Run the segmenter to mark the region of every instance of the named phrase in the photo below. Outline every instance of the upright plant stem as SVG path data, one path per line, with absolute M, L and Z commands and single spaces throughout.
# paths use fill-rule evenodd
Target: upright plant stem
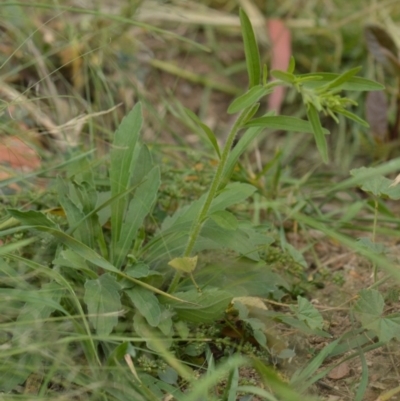
M 184 252 L 183 257 L 189 257 L 194 247 L 202 226 L 206 219 L 212 202 L 215 197 L 221 182 L 227 161 L 236 136 L 238 132 L 245 122 L 247 121 L 253 110 L 253 107 L 249 107 L 242 111 L 232 127 L 225 144 L 218 167 L 216 171 L 206 198 L 196 218 L 193 222 L 189 235 L 188 241 Z M 174 292 L 178 284 L 182 274 L 177 270 L 169 288 L 169 293 Z

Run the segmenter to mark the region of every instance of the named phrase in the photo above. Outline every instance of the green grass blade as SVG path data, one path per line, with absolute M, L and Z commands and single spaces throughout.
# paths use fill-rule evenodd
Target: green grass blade
M 234 355 L 229 357 L 214 370 L 213 375 L 207 375 L 198 380 L 193 382 L 193 386 L 190 391 L 181 398 L 181 401 L 196 401 L 204 398 L 200 398 L 205 392 L 213 386 L 217 385 L 221 379 L 226 378 L 226 375 L 233 369 L 237 368 L 246 364 L 246 359 L 238 355 Z
M 295 373 L 291 379 L 291 383 L 294 387 L 298 388 L 300 392 L 306 391 L 307 382 L 315 373 L 324 361 L 331 353 L 335 348 L 339 341 L 340 340 L 335 340 L 326 346 L 301 370 Z
M 360 347 L 359 354 L 360 358 L 362 367 L 362 371 L 361 380 L 359 385 L 357 389 L 356 395 L 354 399 L 354 401 L 360 401 L 364 400 L 365 393 L 367 389 L 368 383 L 368 368 L 365 356 L 363 351 Z
M 298 401 L 301 397 L 298 392 L 294 390 L 286 383 L 281 380 L 275 371 L 256 359 L 253 361 L 253 365 L 258 372 L 262 380 L 268 388 L 272 390 L 276 394 L 283 400 L 288 401 Z M 315 398 L 307 397 L 307 401 L 315 401 Z
M 215 135 L 211 129 L 199 119 L 199 117 L 189 109 L 185 108 L 183 108 L 185 112 L 193 121 L 196 124 L 201 128 L 206 135 L 209 141 L 213 147 L 216 152 L 219 159 L 221 158 L 221 154 L 217 140 Z
M 245 12 L 240 8 L 240 17 L 241 27 L 244 45 L 247 68 L 248 75 L 249 79 L 249 88 L 253 87 L 260 84 L 261 76 L 260 56 L 258 47 L 253 29 L 250 20 Z
M 223 175 L 222 182 L 222 186 L 226 185 L 231 175 L 236 164 L 240 157 L 246 150 L 253 140 L 262 132 L 263 128 L 261 125 L 257 127 L 252 127 L 246 130 L 242 137 L 229 154 L 228 159 Z

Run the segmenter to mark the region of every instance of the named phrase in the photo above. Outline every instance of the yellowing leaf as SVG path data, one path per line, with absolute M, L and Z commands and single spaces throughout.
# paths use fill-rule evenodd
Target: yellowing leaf
M 190 273 L 194 271 L 196 267 L 198 258 L 197 256 L 193 257 L 180 257 L 172 259 L 168 264 L 170 266 L 179 271 L 186 273 Z
M 396 176 L 396 177 L 393 181 L 389 186 L 389 188 L 395 186 L 397 186 L 400 182 L 400 174 Z

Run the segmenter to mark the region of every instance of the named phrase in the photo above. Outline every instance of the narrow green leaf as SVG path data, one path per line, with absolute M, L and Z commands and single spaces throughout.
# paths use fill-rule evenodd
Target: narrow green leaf
M 361 67 L 356 67 L 354 68 L 349 70 L 340 75 L 336 78 L 324 86 L 319 89 L 322 91 L 327 91 L 331 89 L 339 87 L 350 80 L 352 78 L 361 70 Z
M 282 130 L 295 132 L 310 133 L 314 133 L 314 129 L 312 125 L 309 121 L 303 120 L 295 117 L 285 116 L 263 116 L 265 117 L 256 118 L 252 120 L 245 124 L 246 127 L 259 127 L 268 128 L 276 130 Z M 322 128 L 324 135 L 329 134 L 328 130 Z
M 275 78 L 290 84 L 293 84 L 297 78 L 291 73 L 279 70 L 272 70 L 271 73 L 271 75 Z
M 240 139 L 239 141 L 231 151 L 229 155 L 223 175 L 222 184 L 226 185 L 230 178 L 237 162 L 242 154 L 243 154 L 251 143 L 263 130 L 263 125 L 258 127 L 254 127 L 247 129 Z M 248 126 L 249 123 L 245 124 Z M 253 119 L 250 123 L 254 121 Z
M 374 81 L 364 78 L 354 76 L 342 84 L 338 89 L 353 91 L 372 91 L 386 89 L 383 85 Z M 331 73 L 310 73 L 306 74 L 302 74 L 297 76 L 297 78 L 303 81 L 306 88 L 314 89 L 323 86 L 339 77 L 339 74 Z M 302 78 L 307 78 L 307 81 L 302 80 Z M 315 80 L 312 79 L 315 76 Z M 308 80 L 310 78 L 313 80 Z
M 358 116 L 345 109 L 341 109 L 343 108 L 339 109 L 336 109 L 335 112 L 341 114 L 347 118 L 348 118 L 367 128 L 369 128 L 369 123 Z
M 219 159 L 221 158 L 220 150 L 219 147 L 218 142 L 215 135 L 210 128 L 199 119 L 197 115 L 190 110 L 186 108 L 183 108 L 187 115 L 203 130 L 207 137 L 210 143 L 213 147 L 216 152 Z
M 137 103 L 129 114 L 125 116 L 117 130 L 114 139 L 110 156 L 111 161 L 110 172 L 111 197 L 115 197 L 122 192 L 126 191 L 130 186 L 131 170 L 132 162 L 134 155 L 134 151 L 137 144 L 142 121 L 141 104 Z M 111 204 L 112 244 L 113 249 L 120 238 L 123 221 L 127 205 L 127 198 L 118 198 Z
M 30 210 L 32 211 L 21 211 L 17 209 L 8 209 L 7 212 L 13 217 L 23 224 L 29 226 L 43 226 L 55 228 L 57 227 L 55 223 L 48 218 L 44 213 L 36 211 Z
M 121 311 L 122 308 L 120 300 L 119 290 L 120 288 L 115 278 L 111 274 L 107 273 L 102 275 L 98 279 L 92 280 L 87 280 L 85 284 L 85 290 L 84 301 L 87 306 L 89 314 L 89 319 L 96 331 L 97 335 L 109 335 L 118 322 L 118 315 Z
M 157 327 L 160 323 L 161 311 L 159 302 L 156 296 L 150 291 L 144 288 L 136 286 L 136 287 L 125 291 L 125 292 L 131 300 L 135 307 L 140 313 L 147 321 L 149 325 L 153 327 Z
M 240 8 L 240 18 L 242 34 L 243 38 L 247 69 L 249 80 L 249 88 L 260 84 L 261 72 L 259 51 L 252 26 L 250 21 L 246 13 Z
M 313 104 L 308 104 L 307 116 L 313 128 L 314 137 L 316 142 L 317 147 L 324 163 L 328 163 L 329 161 L 327 143 L 325 137 L 324 130 L 321 124 L 318 113 L 316 109 Z
M 232 102 L 228 108 L 228 113 L 231 114 L 238 112 L 246 108 L 251 106 L 264 96 L 272 92 L 272 89 L 266 88 L 261 85 L 257 85 L 250 88 L 247 92 L 242 95 L 238 97 Z

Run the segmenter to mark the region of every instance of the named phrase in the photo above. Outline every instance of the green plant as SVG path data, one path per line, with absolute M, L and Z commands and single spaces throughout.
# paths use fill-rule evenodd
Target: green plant
M 124 119 L 115 134 L 110 153 L 109 170 L 100 187 L 96 181 L 97 175 L 89 157 L 76 157 L 67 163 L 65 176 L 57 178 L 56 190 L 66 218 L 56 219 L 43 212 L 9 208 L 10 220 L 4 224 L 21 224 L 1 231 L 7 244 L 2 250 L 2 274 L 7 282 L 0 292 L 6 298 L 10 316 L 3 326 L 12 334 L 2 340 L 6 346 L 2 355 L 14 368 L 14 372 L 4 372 L 0 382 L 3 390 L 10 391 L 40 367 L 46 372 L 44 384 L 59 375 L 61 387 L 87 386 L 92 379 L 100 388 L 99 393 L 102 399 L 124 399 L 124 391 L 134 399 L 160 399 L 166 391 L 186 401 L 207 397 L 209 388 L 230 372 L 230 389 L 225 398 L 231 400 L 240 389 L 235 371 L 249 361 L 238 355 L 232 355 L 215 368 L 208 354 L 208 372 L 197 383 L 190 366 L 177 359 L 171 351 L 177 343 L 190 341 L 190 325 L 211 324 L 224 319 L 226 309 L 238 291 L 236 285 L 227 290 L 217 281 L 203 281 L 197 268 L 202 251 L 220 251 L 228 249 L 253 262 L 251 269 L 246 265 L 246 275 L 252 268 L 259 281 L 269 273 L 260 255 L 273 241 L 267 230 L 239 220 L 229 208 L 253 195 L 257 189 L 248 183 L 230 182 L 231 172 L 251 141 L 265 129 L 284 130 L 312 133 L 323 160 L 328 163 L 328 151 L 325 136 L 328 132 L 322 128 L 318 113 L 323 112 L 335 118 L 337 114 L 365 123 L 345 108 L 354 103 L 338 94 L 342 90 L 376 90 L 382 86 L 355 76 L 359 68 L 342 74 L 317 74 L 295 75 L 293 59 L 288 71 L 271 71 L 276 80 L 268 83 L 267 68 L 261 69 L 257 45 L 248 16 L 241 10 L 240 14 L 249 79 L 249 91 L 232 102 L 228 112 L 239 114 L 221 151 L 213 132 L 192 113 L 187 113 L 204 131 L 220 160 L 206 194 L 165 219 L 155 235 L 148 234 L 144 223 L 151 215 L 158 198 L 161 176 L 148 148 L 139 139 L 142 117 L 140 102 Z M 294 87 L 301 96 L 309 121 L 287 116 L 256 116 L 259 99 L 269 94 L 278 84 Z M 265 312 L 265 317 L 324 336 L 321 316 L 306 299 L 299 297 L 297 307 L 292 309 L 294 317 Z M 268 368 L 256 359 L 251 362 L 271 389 L 284 399 L 293 400 L 298 396 Z M 239 318 L 264 350 L 270 350 L 261 320 L 247 315 L 249 311 L 242 307 L 239 311 Z M 337 341 L 319 355 L 312 366 L 298 374 L 293 381 L 300 391 L 306 391 L 317 368 L 335 350 Z M 72 377 L 67 375 L 68 366 L 58 366 L 57 351 L 70 356 L 70 365 L 84 355 L 93 377 L 82 368 Z M 52 332 L 54 344 L 44 353 L 38 332 Z M 282 281 L 270 273 L 271 285 L 256 295 L 267 297 Z M 35 248 L 30 245 L 47 247 L 49 252 L 40 255 L 44 260 L 35 260 Z M 164 374 L 152 375 L 160 366 L 153 354 L 158 354 L 169 367 L 161 366 Z M 178 376 L 192 390 L 187 393 L 179 390 Z M 133 360 L 138 354 L 143 372 L 137 374 Z M 231 148 L 240 129 L 245 131 L 236 146 Z M 110 377 L 114 384 L 109 389 L 100 386 Z M 22 282 L 17 279 L 19 275 L 34 276 Z M 265 390 L 260 395 L 274 399 L 272 394 Z M 125 359 L 131 373 L 121 365 Z M 45 394 L 47 387 L 43 384 L 40 391 Z M 184 274 L 189 275 L 192 282 L 188 283 Z M 249 392 L 257 393 L 255 389 L 245 388 Z M 23 233 L 28 239 L 18 238 Z M 35 344 L 32 350 L 27 343 Z

